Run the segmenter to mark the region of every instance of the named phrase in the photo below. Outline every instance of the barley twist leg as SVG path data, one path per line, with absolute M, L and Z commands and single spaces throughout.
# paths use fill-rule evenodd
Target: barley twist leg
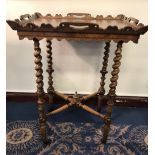
M 112 76 L 110 80 L 111 82 L 109 86 L 110 87 L 108 95 L 107 109 L 106 116 L 110 119 L 111 119 L 111 116 L 114 103 L 116 94 L 116 88 L 117 84 L 118 76 L 120 70 L 119 68 L 121 64 L 120 59 L 121 61 L 122 55 L 122 46 L 123 42 L 121 41 L 117 43 L 117 48 L 115 52 L 114 63 L 112 67 L 113 69 L 111 73 Z M 108 135 L 110 128 L 111 121 L 109 120 L 107 120 L 103 128 L 103 142 L 106 143 Z
M 52 73 L 54 72 L 53 68 L 52 55 L 52 44 L 51 40 L 46 40 L 47 44 L 46 46 L 47 48 L 47 52 L 46 50 L 47 54 L 47 61 L 48 67 L 46 71 L 47 71 L 48 75 L 48 89 L 47 89 L 49 101 L 48 104 L 48 111 L 51 111 L 51 106 L 53 103 L 54 93 L 53 82 L 53 78 Z
M 101 110 L 101 105 L 103 101 L 104 93 L 105 95 L 105 90 L 104 85 L 105 87 L 105 81 L 106 77 L 105 76 L 107 73 L 108 60 L 109 56 L 110 46 L 110 42 L 106 42 L 106 45 L 104 49 L 105 49 L 104 55 L 103 59 L 102 68 L 100 72 L 101 74 L 101 78 L 100 87 L 98 91 L 98 102 L 97 111 L 100 112 Z
M 39 116 L 40 132 L 42 138 L 45 143 L 47 142 L 46 127 L 46 123 L 45 106 L 45 94 L 43 88 L 44 83 L 43 82 L 43 77 L 42 72 L 43 74 L 42 65 L 42 61 L 41 63 L 42 58 L 41 54 L 41 50 L 39 46 L 40 44 L 39 45 L 39 40 L 38 40 L 34 38 L 33 40 L 34 42 L 34 49 L 35 53 L 34 51 L 35 62 L 34 60 L 35 64 L 36 76 L 37 92 L 38 100 L 37 100 Z

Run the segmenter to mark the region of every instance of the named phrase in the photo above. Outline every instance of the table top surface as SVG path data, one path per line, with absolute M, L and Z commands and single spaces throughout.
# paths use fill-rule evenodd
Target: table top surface
M 83 13 L 69 13 L 65 16 L 60 15 L 62 14 L 57 14 L 54 16 L 50 15 L 52 14 L 46 14 L 48 15 L 44 16 L 39 13 L 35 13 L 32 15 L 27 14 L 20 16 L 20 19 L 11 20 L 7 20 L 7 22 L 13 30 L 17 30 L 20 39 L 26 38 L 31 39 L 35 37 L 39 39 L 47 38 L 49 37 L 50 39 L 54 38 L 61 39 L 65 38 L 72 39 L 87 39 L 98 40 L 102 40 L 107 39 L 117 41 L 121 40 L 126 42 L 131 40 L 134 42 L 138 42 L 139 36 L 143 34 L 148 31 L 148 26 L 146 26 L 138 21 L 138 20 L 132 17 L 127 17 L 121 14 L 122 15 L 117 15 L 116 17 L 112 17 L 111 15 L 104 17 L 101 15 L 97 15 L 96 17 L 92 17 L 91 14 Z

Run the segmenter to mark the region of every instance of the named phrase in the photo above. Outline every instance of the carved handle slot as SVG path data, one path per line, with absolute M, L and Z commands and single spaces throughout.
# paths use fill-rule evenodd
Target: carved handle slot
M 82 26 L 70 25 L 70 27 L 74 29 L 83 30 L 89 28 L 89 26 Z
M 85 13 L 68 13 L 67 16 L 71 17 L 82 18 L 87 17 L 91 17 L 91 14 Z
M 72 28 L 76 30 L 84 30 L 90 28 L 96 28 L 100 27 L 96 24 L 90 23 L 72 23 L 64 22 L 60 24 L 60 27 L 67 28 Z

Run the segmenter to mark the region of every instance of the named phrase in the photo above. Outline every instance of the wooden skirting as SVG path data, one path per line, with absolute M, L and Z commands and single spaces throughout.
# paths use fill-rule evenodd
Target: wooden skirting
M 118 106 L 137 107 L 147 107 L 148 105 L 148 97 L 134 96 L 117 96 L 116 99 L 116 101 L 115 105 Z M 6 92 L 6 101 L 21 102 L 21 103 L 24 102 L 35 102 L 37 101 L 37 97 L 35 93 L 23 92 Z M 88 104 L 97 105 L 97 97 L 93 97 L 87 101 L 85 102 Z M 59 104 L 60 104 L 64 103 L 63 99 L 60 98 L 56 96 L 54 98 L 54 103 Z M 106 105 L 106 99 L 104 99 L 103 106 Z M 46 95 L 46 101 L 47 99 L 47 93 Z

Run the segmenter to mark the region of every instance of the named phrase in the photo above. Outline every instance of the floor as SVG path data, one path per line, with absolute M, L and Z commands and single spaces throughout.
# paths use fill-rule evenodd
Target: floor
M 100 130 L 103 123 L 101 119 L 94 116 L 81 109 L 73 107 L 63 112 L 49 118 L 48 119 L 48 126 L 50 138 L 52 142 L 49 146 L 45 146 L 41 143 L 40 138 L 38 131 L 38 114 L 36 109 L 37 105 L 32 102 L 7 102 L 6 106 L 7 108 L 6 114 L 7 122 L 7 132 L 10 138 L 7 142 L 7 154 L 25 154 L 30 154 L 28 155 L 37 154 L 88 154 L 97 154 L 95 155 L 104 154 L 108 155 L 110 154 L 115 155 L 119 154 L 124 155 L 128 154 L 145 155 L 147 154 L 147 144 L 143 142 L 146 141 L 147 135 L 148 113 L 147 108 L 120 107 L 114 107 L 112 118 L 113 123 L 111 127 L 111 131 L 107 145 L 102 145 L 99 140 L 102 136 Z M 23 139 L 17 143 L 17 139 L 19 140 L 19 138 L 24 133 L 30 133 L 32 139 Z M 12 138 L 17 138 L 15 143 L 11 139 L 13 134 L 17 135 Z M 60 105 L 53 105 L 53 109 L 57 108 Z M 27 131 L 21 131 L 24 127 Z M 102 113 L 104 113 L 105 109 L 102 109 Z M 28 129 L 32 129 L 33 133 Z M 21 130 L 16 130 L 19 128 Z

